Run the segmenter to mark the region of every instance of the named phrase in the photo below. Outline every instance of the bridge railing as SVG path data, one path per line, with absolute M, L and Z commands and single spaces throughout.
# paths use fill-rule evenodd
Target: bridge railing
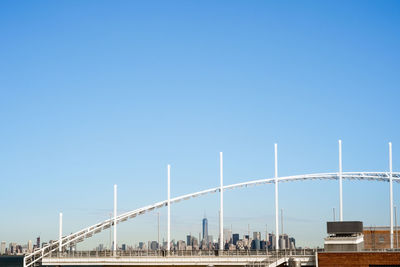
M 53 252 L 45 257 L 64 258 L 71 258 L 114 257 L 194 257 L 213 257 L 217 256 L 240 257 L 266 257 L 271 256 L 275 257 L 294 256 L 313 256 L 317 252 L 322 252 L 324 249 L 298 249 L 294 250 L 278 250 L 280 251 L 272 250 L 226 250 L 222 251 L 214 250 L 173 250 L 168 253 L 166 250 L 129 250 L 125 251 L 119 250 L 114 253 L 112 250 L 95 251 L 77 251 Z

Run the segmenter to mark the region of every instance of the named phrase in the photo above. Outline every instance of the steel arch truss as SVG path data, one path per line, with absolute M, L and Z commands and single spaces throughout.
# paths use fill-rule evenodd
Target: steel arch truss
M 109 228 L 114 225 L 114 219 L 112 218 L 88 227 L 77 232 L 64 237 L 62 237 L 62 248 L 63 248 L 73 245 L 93 236 L 93 235 Z M 342 179 L 355 180 L 389 182 L 390 178 L 390 172 L 342 172 Z M 42 258 L 59 249 L 59 240 L 57 240 L 29 254 L 24 257 L 24 265 L 27 267 L 34 266 L 34 264 L 40 262 Z M 291 176 L 282 177 L 278 178 L 278 182 L 287 182 L 309 180 L 335 180 L 339 179 L 339 173 L 319 173 L 317 174 L 311 174 Z M 117 224 L 150 211 L 167 206 L 167 200 L 165 200 L 160 202 L 130 211 L 117 216 Z M 244 187 L 261 185 L 266 184 L 273 184 L 275 179 L 273 178 L 268 178 L 266 179 L 261 179 L 224 186 L 224 190 L 234 189 Z M 215 193 L 220 191 L 220 187 L 215 187 L 213 188 L 173 198 L 170 200 L 171 204 L 197 197 L 211 193 Z M 400 172 L 392 172 L 392 178 L 394 182 L 400 182 Z

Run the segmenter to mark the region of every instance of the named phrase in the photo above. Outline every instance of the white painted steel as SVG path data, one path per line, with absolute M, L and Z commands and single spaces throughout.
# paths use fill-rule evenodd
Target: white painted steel
M 339 220 L 342 221 L 343 221 L 343 199 L 342 182 L 342 145 L 342 141 L 340 140 L 338 141 L 339 145 L 339 203 Z
M 398 234 L 397 219 L 397 210 L 396 206 L 394 206 L 394 210 L 395 224 L 396 240 L 396 250 L 398 247 Z
M 114 222 L 112 218 L 111 218 L 83 229 L 75 233 L 62 237 L 62 246 L 65 247 L 82 241 L 112 226 Z M 389 182 L 390 180 L 390 173 L 386 172 L 345 172 L 341 174 L 343 179 L 352 180 L 368 181 Z M 311 174 L 280 177 L 278 182 L 286 182 L 310 180 L 335 180 L 339 179 L 339 173 L 319 173 L 317 174 Z M 169 200 L 165 200 L 121 214 L 116 217 L 116 223 L 119 223 L 143 214 L 149 211 L 167 206 Z M 56 241 L 36 251 L 25 256 L 26 267 L 32 266 L 32 265 L 51 253 L 58 250 L 59 242 Z M 229 185 L 223 187 L 224 191 L 231 189 L 267 184 L 272 184 L 275 182 L 275 178 L 268 178 L 264 179 L 260 179 Z M 170 204 L 211 193 L 215 193 L 220 191 L 220 186 L 212 188 L 170 199 Z M 392 172 L 392 181 L 399 183 L 400 181 L 400 172 Z
M 59 252 L 63 251 L 62 250 L 62 223 L 63 217 L 62 219 L 63 214 L 61 213 L 59 213 Z
M 268 265 L 265 266 L 267 267 L 275 267 L 280 266 L 286 262 L 288 261 L 288 257 L 280 257 L 282 258 L 278 258 L 275 262 L 273 262 Z
M 281 207 L 281 231 L 283 235 L 284 233 L 284 224 L 283 221 L 284 223 L 283 218 L 283 210 Z
M 275 176 L 274 180 L 275 186 L 275 233 L 276 231 L 275 238 L 275 246 L 277 251 L 279 248 L 279 227 L 278 208 L 278 164 L 277 145 L 275 142 L 274 146 L 274 150 L 275 166 Z
M 393 143 L 389 142 L 389 168 L 390 174 L 389 172 L 390 186 L 390 244 L 392 250 L 393 248 L 393 235 L 394 237 L 393 230 L 393 188 L 392 169 L 392 144 Z
M 116 253 L 117 247 L 117 186 L 115 183 L 114 188 L 114 232 L 113 249 L 114 253 Z
M 220 231 L 219 238 L 220 236 L 219 245 L 219 250 L 223 250 L 224 246 L 223 233 L 223 190 L 224 192 L 223 183 L 223 152 L 220 152 L 220 215 L 220 223 L 219 221 L 220 227 Z
M 168 220 L 167 225 L 167 251 L 170 252 L 170 241 L 171 243 L 170 234 L 170 203 L 171 205 L 170 196 L 170 166 L 168 163 L 167 168 L 167 180 L 168 178 L 167 185 L 168 183 L 167 188 L 168 186 L 167 191 L 167 211 L 168 209 L 167 216 L 168 217 L 167 220 Z
M 336 220 L 335 207 L 334 209 L 333 207 L 333 221 L 337 221 Z

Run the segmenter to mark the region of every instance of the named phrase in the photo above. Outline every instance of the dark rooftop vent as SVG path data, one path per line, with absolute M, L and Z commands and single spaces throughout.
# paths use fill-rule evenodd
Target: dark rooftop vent
M 362 233 L 363 231 L 363 223 L 360 221 L 338 221 L 336 222 L 327 222 L 327 233 L 330 234 L 353 234 Z

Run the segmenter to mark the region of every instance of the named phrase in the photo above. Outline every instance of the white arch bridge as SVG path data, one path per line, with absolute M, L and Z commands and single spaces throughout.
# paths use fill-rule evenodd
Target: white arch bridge
M 32 253 L 26 255 L 24 259 L 24 266 L 27 267 L 39 265 L 44 257 L 51 255 L 51 253 L 62 249 L 91 237 L 96 234 L 117 224 L 145 213 L 168 205 L 168 203 L 175 203 L 211 193 L 220 192 L 222 196 L 223 191 L 239 188 L 267 184 L 274 184 L 277 186 L 278 182 L 289 182 L 309 180 L 337 180 L 341 181 L 341 179 L 352 180 L 390 182 L 390 186 L 393 182 L 400 182 L 400 172 L 340 172 L 336 173 L 324 173 L 300 175 L 275 178 L 262 179 L 222 186 L 222 181 L 221 183 L 221 187 L 216 187 L 201 191 L 184 195 L 159 202 L 127 212 L 85 228 L 75 233 L 62 237 L 57 241 L 47 245 L 42 248 L 37 250 Z M 222 169 L 221 171 L 221 182 L 222 180 Z M 389 189 L 392 190 L 392 185 Z

